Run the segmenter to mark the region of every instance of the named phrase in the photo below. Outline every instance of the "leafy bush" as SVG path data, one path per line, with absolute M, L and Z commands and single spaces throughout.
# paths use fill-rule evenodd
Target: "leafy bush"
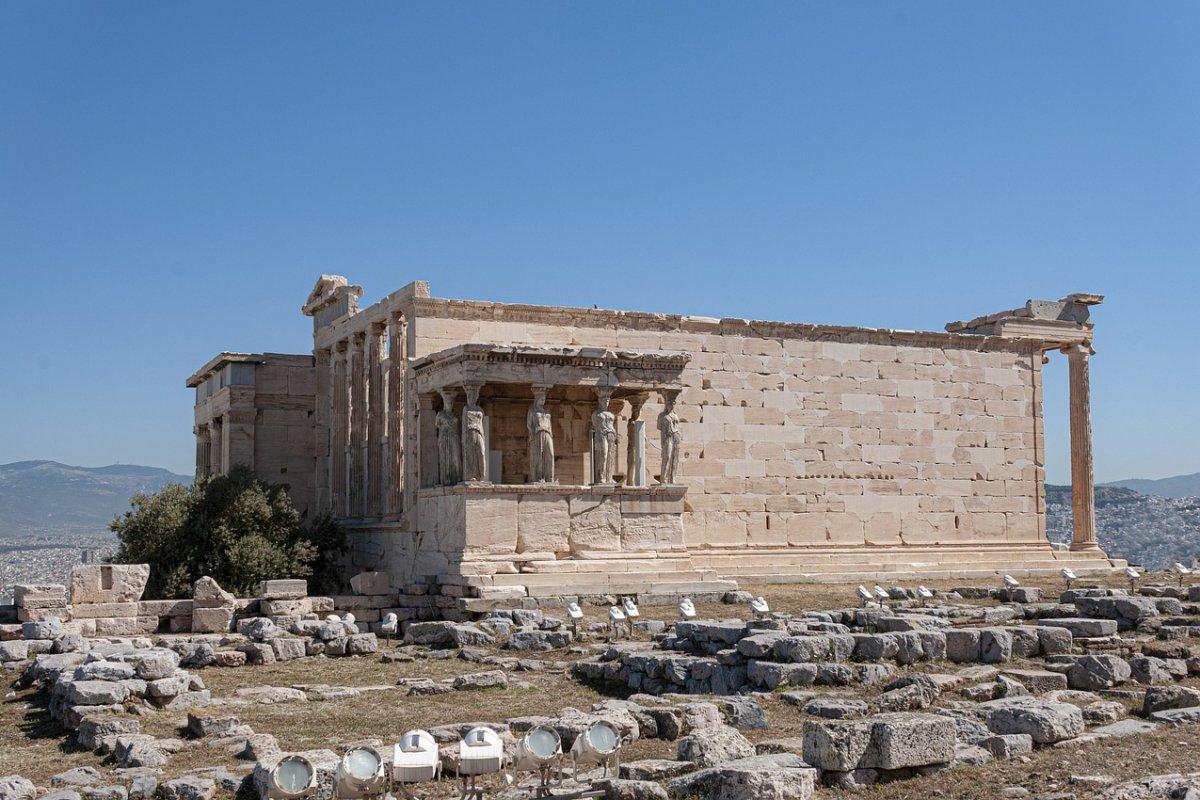
M 193 582 L 204 575 L 212 576 L 222 587 L 242 597 L 255 595 L 259 581 L 280 578 L 307 578 L 314 594 L 338 589 L 337 559 L 346 549 L 345 533 L 327 516 L 303 525 L 284 488 L 258 480 L 250 468 L 238 465 L 222 476 L 198 478 L 190 488 L 174 483 L 156 493 L 133 495 L 132 510 L 110 523 L 120 542 L 114 563 L 148 563 L 152 569 L 146 591 L 148 597 L 191 597 Z

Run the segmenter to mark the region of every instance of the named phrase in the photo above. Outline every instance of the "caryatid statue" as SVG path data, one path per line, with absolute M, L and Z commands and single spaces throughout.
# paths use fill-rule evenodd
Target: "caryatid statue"
M 479 385 L 466 385 L 467 402 L 462 414 L 463 424 L 462 444 L 463 460 L 463 480 L 469 482 L 483 482 L 487 480 L 487 440 L 485 428 L 485 415 L 483 409 L 478 405 Z
M 657 426 L 660 432 L 661 452 L 662 460 L 659 483 L 664 484 L 674 484 L 679 464 L 680 456 L 681 436 L 680 419 L 675 410 L 675 404 L 678 394 L 678 390 L 662 391 L 664 406 L 658 418 Z
M 597 387 L 598 408 L 592 415 L 593 447 L 593 462 L 594 484 L 614 484 L 616 446 L 616 435 L 615 414 L 608 409 L 612 391 L 611 387 Z
M 533 386 L 534 402 L 527 413 L 527 425 L 529 437 L 530 481 L 538 483 L 553 483 L 555 479 L 553 434 L 551 414 L 544 405 L 548 387 L 539 385 Z
M 437 436 L 439 484 L 445 486 L 457 484 L 461 481 L 461 466 L 459 426 L 458 417 L 453 413 L 454 395 L 450 390 L 442 390 L 443 409 L 436 415 L 435 424 Z

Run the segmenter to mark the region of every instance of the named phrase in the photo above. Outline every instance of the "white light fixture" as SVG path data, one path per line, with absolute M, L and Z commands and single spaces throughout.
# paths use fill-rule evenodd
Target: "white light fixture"
M 640 613 L 637 605 L 632 598 L 627 597 L 622 600 L 622 608 L 627 618 L 631 620 L 640 616 Z
M 1177 573 L 1179 580 L 1179 586 L 1182 587 L 1185 577 L 1191 574 L 1193 570 L 1179 562 L 1175 562 L 1172 569 Z
M 391 771 L 391 780 L 396 783 L 415 783 L 431 781 L 440 777 L 441 769 L 441 762 L 439 750 L 436 741 L 428 731 L 418 729 L 406 732 L 394 749 Z
M 563 754 L 561 739 L 556 731 L 551 728 L 543 726 L 535 726 L 524 735 L 516 746 L 511 766 L 511 782 L 516 785 L 518 773 L 535 772 L 539 774 L 539 785 L 537 796 L 548 796 L 548 790 L 552 783 L 561 782 L 561 765 Z
M 383 618 L 380 624 L 380 631 L 385 635 L 385 639 L 389 641 L 391 637 L 397 633 L 399 624 L 398 617 L 394 612 L 388 612 Z
M 493 729 L 483 726 L 470 729 L 460 742 L 460 759 L 458 769 L 459 774 L 463 776 L 476 776 L 499 772 L 503 768 L 504 754 L 504 746 L 499 736 Z
M 302 755 L 288 755 L 279 760 L 275 766 L 271 768 L 268 777 L 267 797 L 273 800 L 289 800 L 306 797 L 315 792 L 317 783 L 317 775 L 315 765 Z
M 1077 575 L 1070 568 L 1065 567 L 1060 570 L 1060 575 L 1066 582 L 1069 591 L 1073 582 L 1077 579 Z
M 1003 580 L 1005 587 L 1011 590 L 1019 587 L 1020 583 L 1017 579 L 1010 575 L 1007 574 L 1003 576 Z
M 615 774 L 619 771 L 618 753 L 622 743 L 619 732 L 610 723 L 599 721 L 594 723 L 576 738 L 571 749 L 571 754 L 576 781 L 581 767 L 600 765 L 604 766 L 604 776 L 607 777 L 610 771 Z
M 877 584 L 873 588 L 874 595 L 882 607 L 890 597 L 887 591 Z
M 358 746 L 347 751 L 338 765 L 336 776 L 336 794 L 338 798 L 360 798 L 382 794 L 385 781 L 385 766 L 382 756 L 375 748 L 368 746 Z
M 762 619 L 771 613 L 768 603 L 761 595 L 751 600 L 750 607 L 752 611 L 757 619 Z
M 928 588 L 924 586 L 918 586 L 917 593 L 920 599 L 922 608 L 928 600 L 934 598 L 934 593 Z
M 1140 577 L 1140 573 L 1131 566 L 1127 566 L 1124 571 L 1125 576 L 1130 580 L 1130 589 L 1131 591 L 1135 590 L 1137 581 Z
M 621 607 L 612 605 L 609 609 L 609 623 L 611 631 L 614 637 L 619 636 L 621 626 L 625 623 L 627 619 Z
M 690 597 L 683 597 L 680 602 L 678 608 L 681 619 L 691 619 L 695 618 L 697 613 L 694 603 Z
M 856 590 L 856 594 L 864 606 L 868 606 L 873 599 L 872 593 L 864 585 L 859 585 Z
M 567 614 L 570 628 L 573 636 L 578 637 L 578 623 L 584 618 L 584 613 L 578 602 L 573 600 L 568 600 L 563 603 Z

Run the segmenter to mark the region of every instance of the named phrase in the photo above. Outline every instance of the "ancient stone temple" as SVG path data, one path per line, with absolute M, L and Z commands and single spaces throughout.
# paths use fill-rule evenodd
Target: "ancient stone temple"
M 416 281 L 363 309 L 361 289 L 339 276 L 322 276 L 302 308 L 314 320 L 312 356 L 221 354 L 189 379 L 197 388 L 197 469 L 209 473 L 247 462 L 269 481 L 288 483 L 310 514 L 330 512 L 352 532 L 351 571 L 388 571 L 394 585 L 433 580 L 476 597 L 549 597 L 566 593 L 699 592 L 745 582 L 968 576 L 1072 569 L 1081 573 L 1114 568 L 1095 541 L 1088 373 L 1093 329 L 1088 310 L 1103 298 L 1080 293 L 922 332 L 497 303 L 432 297 L 427 283 Z M 1070 361 L 1071 456 L 1075 499 L 1075 537 L 1070 549 L 1052 547 L 1045 538 L 1042 364 L 1060 350 Z

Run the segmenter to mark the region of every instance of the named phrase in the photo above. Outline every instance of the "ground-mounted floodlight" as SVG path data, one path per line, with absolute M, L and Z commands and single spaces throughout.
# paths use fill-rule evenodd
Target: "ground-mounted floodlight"
M 756 619 L 765 619 L 770 613 L 770 608 L 768 602 L 761 596 L 753 598 L 750 602 L 750 608 Z
M 379 751 L 369 746 L 358 746 L 347 751 L 339 763 L 336 774 L 335 791 L 336 797 L 346 800 L 382 795 L 385 788 L 385 763 Z
M 478 786 L 478 779 L 482 776 L 498 773 L 504 768 L 504 745 L 499 735 L 493 729 L 483 726 L 470 729 L 460 742 L 458 772 L 461 779 L 461 797 L 465 799 L 481 800 L 484 795 L 484 789 Z
M 693 600 L 689 597 L 685 597 L 680 600 L 678 608 L 680 619 L 687 620 L 695 618 L 697 614 Z
M 1140 573 L 1131 566 L 1127 566 L 1124 571 L 1125 576 L 1130 580 L 1130 590 L 1133 591 L 1136 589 L 1136 582 L 1140 577 Z
M 890 596 L 886 590 L 879 585 L 875 585 L 873 588 L 873 594 L 881 608 L 886 607 Z
M 398 616 L 393 612 L 388 612 L 383 618 L 380 624 L 380 631 L 385 635 L 385 641 L 390 642 L 390 638 L 397 633 L 399 624 Z
M 268 780 L 267 797 L 273 800 L 294 800 L 308 797 L 315 793 L 317 786 L 317 770 L 310 760 L 300 755 L 288 755 L 279 760 L 269 771 Z
M 1061 576 L 1066 582 L 1068 591 L 1070 590 L 1074 581 L 1077 580 L 1077 575 L 1074 571 L 1064 566 L 1060 571 Z
M 406 732 L 394 748 L 390 774 L 392 784 L 394 789 L 408 799 L 412 796 L 406 787 L 410 784 L 423 783 L 440 779 L 441 775 L 441 761 L 439 749 L 436 741 L 428 731 L 418 729 Z
M 1172 567 L 1173 571 L 1177 573 L 1180 588 L 1182 588 L 1185 578 L 1193 572 L 1193 570 L 1179 562 L 1175 562 Z
M 1004 587 L 1009 590 L 1015 589 L 1021 586 L 1019 581 L 1011 575 L 1005 574 L 1003 578 Z
M 869 606 L 873 599 L 873 595 L 865 586 L 859 585 L 856 589 L 856 594 L 863 607 Z
M 580 768 L 592 766 L 602 766 L 604 770 L 603 776 L 607 778 L 610 773 L 616 775 L 619 770 L 619 751 L 622 743 L 620 734 L 612 724 L 600 720 L 591 725 L 575 739 L 571 752 L 574 776 L 577 781 Z
M 571 600 L 567 600 L 564 604 L 570 626 L 573 636 L 578 636 L 578 627 L 579 621 L 583 619 L 584 613 L 578 602 Z
M 626 617 L 631 620 L 640 616 L 639 608 L 633 598 L 627 597 L 623 599 L 621 604 Z
M 925 606 L 926 602 L 934 597 L 934 593 L 928 588 L 924 586 L 918 586 L 917 593 L 920 599 L 921 605 L 923 607 Z
M 518 783 L 520 773 L 537 773 L 538 783 L 534 790 L 534 797 L 550 797 L 550 787 L 561 782 L 563 753 L 561 739 L 556 731 L 551 728 L 543 726 L 537 726 L 530 729 L 517 744 L 510 767 L 510 782 L 514 784 Z
M 609 622 L 610 630 L 614 638 L 619 637 L 621 627 L 627 620 L 622 608 L 618 606 L 611 606 L 609 609 Z

